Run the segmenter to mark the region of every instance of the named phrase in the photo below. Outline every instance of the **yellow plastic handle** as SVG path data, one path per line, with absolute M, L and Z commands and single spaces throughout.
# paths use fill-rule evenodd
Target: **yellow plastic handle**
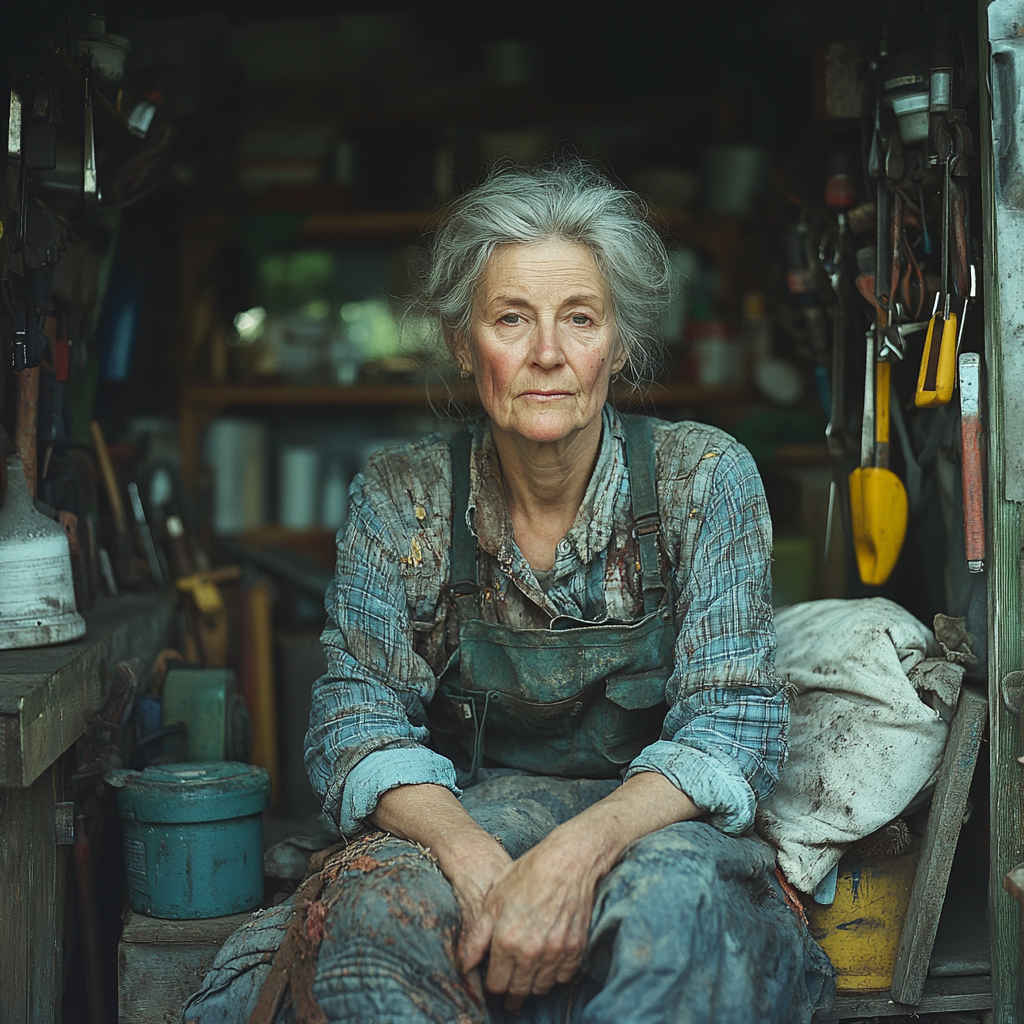
M 933 317 L 928 328 L 915 396 L 915 405 L 920 408 L 932 408 L 946 404 L 952 399 L 955 377 L 957 322 L 956 315 L 951 313 L 945 320 L 938 316 Z M 935 339 L 936 327 L 941 323 L 941 336 Z M 938 351 L 933 350 L 938 344 Z
M 890 384 L 891 364 L 887 361 L 877 361 L 876 366 L 875 418 L 875 439 L 877 443 L 888 444 L 890 437 Z

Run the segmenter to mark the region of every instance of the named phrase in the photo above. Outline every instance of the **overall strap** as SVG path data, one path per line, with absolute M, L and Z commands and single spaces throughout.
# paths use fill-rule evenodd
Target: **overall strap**
M 653 421 L 647 416 L 622 415 L 625 437 L 627 466 L 634 523 L 639 550 L 645 615 L 657 611 L 663 600 L 665 589 L 659 567 L 659 557 L 661 522 L 655 480 L 655 463 L 653 437 Z
M 470 496 L 470 463 L 472 440 L 469 430 L 461 430 L 453 436 L 449 443 L 452 479 L 452 542 L 450 556 L 450 568 L 451 590 L 463 619 L 476 617 L 477 597 L 479 591 L 478 578 L 477 543 L 467 524 L 466 519 Z

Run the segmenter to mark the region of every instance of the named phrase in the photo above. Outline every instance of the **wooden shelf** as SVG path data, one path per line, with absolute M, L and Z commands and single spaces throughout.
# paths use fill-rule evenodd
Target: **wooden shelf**
M 424 408 L 432 404 L 442 407 L 451 399 L 470 406 L 476 405 L 475 387 L 462 381 L 453 381 L 450 386 L 415 383 L 366 383 L 346 388 L 329 384 L 265 383 L 189 384 L 183 389 L 180 422 L 183 476 L 187 484 L 193 485 L 199 468 L 202 436 L 210 421 L 216 416 L 231 409 L 265 410 L 277 408 L 374 409 L 390 410 Z M 614 390 L 613 398 L 617 406 L 624 409 L 650 409 L 682 407 L 707 407 L 746 402 L 752 395 L 746 387 L 708 388 L 672 381 L 664 381 L 643 389 L 620 387 Z
M 301 221 L 291 237 L 295 242 L 327 242 L 359 238 L 411 239 L 436 228 L 443 218 L 443 212 L 435 210 L 382 210 L 376 211 L 312 212 Z M 665 234 L 704 249 L 719 265 L 728 263 L 735 251 L 739 236 L 739 223 L 736 218 L 719 216 L 688 209 L 651 206 L 650 222 Z M 246 216 L 258 217 L 267 211 L 255 211 Z

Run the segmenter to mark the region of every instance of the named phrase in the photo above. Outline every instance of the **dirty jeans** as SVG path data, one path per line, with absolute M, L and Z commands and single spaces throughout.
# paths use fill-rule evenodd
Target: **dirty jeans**
M 576 980 L 528 1000 L 519 1016 L 507 1013 L 496 996 L 481 1007 L 457 971 L 454 956 L 461 919 L 452 889 L 431 859 L 414 845 L 383 834 L 365 848 L 356 869 L 343 872 L 322 897 L 330 905 L 312 992 L 328 1021 L 350 1024 L 621 1024 L 804 1024 L 829 1007 L 835 990 L 833 966 L 775 890 L 773 851 L 753 839 L 729 837 L 700 821 L 667 826 L 633 843 L 598 887 L 583 970 Z M 618 781 L 571 780 L 486 770 L 462 798 L 467 811 L 517 858 L 562 823 L 614 790 Z M 227 940 L 200 990 L 182 1012 L 184 1024 L 245 1024 L 294 910 L 292 900 L 258 914 Z M 286 1001 L 277 1024 L 291 1024 L 296 1018 Z

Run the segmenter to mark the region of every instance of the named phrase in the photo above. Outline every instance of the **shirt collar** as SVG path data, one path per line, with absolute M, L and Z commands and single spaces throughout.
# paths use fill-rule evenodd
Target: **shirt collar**
M 580 561 L 586 564 L 607 547 L 612 534 L 616 497 L 621 491 L 625 471 L 625 442 L 621 416 L 607 403 L 602 411 L 602 431 L 598 457 L 577 516 L 565 539 Z M 512 523 L 503 494 L 498 458 L 489 421 L 485 418 L 474 425 L 470 472 L 470 494 L 468 521 L 482 548 L 497 559 L 504 569 L 509 570 L 520 557 L 514 544 Z M 554 579 L 558 579 L 573 567 L 563 566 L 560 551 L 556 556 Z

